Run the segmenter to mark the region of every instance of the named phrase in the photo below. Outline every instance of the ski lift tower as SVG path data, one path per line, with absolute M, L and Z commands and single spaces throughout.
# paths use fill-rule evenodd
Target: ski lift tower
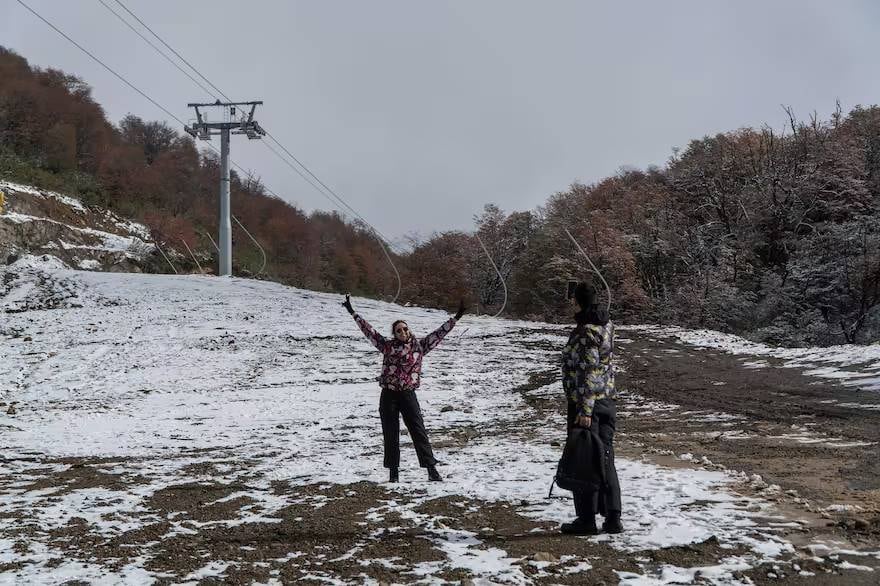
M 263 101 L 237 102 L 222 102 L 218 100 L 213 103 L 189 103 L 188 107 L 195 108 L 196 120 L 191 126 L 184 126 L 185 131 L 195 138 L 208 141 L 219 133 L 221 139 L 220 215 L 219 220 L 219 259 L 218 276 L 232 276 L 232 248 L 231 229 L 229 148 L 230 134 L 244 134 L 250 139 L 259 139 L 267 133 L 254 118 L 255 106 L 262 105 Z M 199 108 L 222 108 L 221 122 L 208 122 L 205 113 Z

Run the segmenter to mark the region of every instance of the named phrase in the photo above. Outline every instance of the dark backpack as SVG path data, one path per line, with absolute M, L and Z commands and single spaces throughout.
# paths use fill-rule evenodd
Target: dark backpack
M 550 491 L 552 497 L 553 483 L 566 490 L 577 491 L 599 491 L 605 486 L 605 467 L 603 443 L 599 437 L 588 428 L 574 427 L 570 432 L 564 447 Z

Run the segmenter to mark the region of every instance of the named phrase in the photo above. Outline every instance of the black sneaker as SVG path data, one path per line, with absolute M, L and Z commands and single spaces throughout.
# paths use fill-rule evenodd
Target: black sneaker
M 439 482 L 443 480 L 441 476 L 434 465 L 427 467 L 428 473 L 428 477 L 430 481 L 435 481 Z
M 579 517 L 570 523 L 563 523 L 560 529 L 563 534 L 576 535 L 596 535 L 599 533 L 594 516 L 589 516 L 591 517 L 583 518 Z
M 397 468 L 390 468 L 389 471 L 389 483 L 397 483 L 399 480 L 399 473 Z
M 615 534 L 623 533 L 623 527 L 620 520 L 620 512 L 609 512 L 608 516 L 605 519 L 602 526 L 602 530 L 604 533 Z

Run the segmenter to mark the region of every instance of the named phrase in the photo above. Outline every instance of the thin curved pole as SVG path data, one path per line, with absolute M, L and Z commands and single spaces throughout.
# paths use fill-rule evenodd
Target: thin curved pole
M 372 229 L 373 233 L 379 242 L 385 256 L 392 268 L 398 281 L 397 291 L 391 303 L 396 303 L 398 298 L 399 298 L 402 286 L 402 282 L 397 268 L 388 252 L 384 241 L 374 229 Z
M 612 299 L 610 287 L 600 271 L 594 264 L 584 250 L 572 235 L 567 228 L 563 228 L 565 232 L 577 248 L 586 259 L 592 269 L 599 277 L 606 288 L 607 296 L 607 307 L 606 311 L 610 314 L 611 301 Z
M 154 244 L 168 264 L 170 265 L 174 273 L 175 274 L 179 274 L 176 268 L 165 253 L 161 247 L 158 243 L 158 241 L 155 241 Z
M 189 253 L 191 257 L 194 261 L 199 270 L 200 274 L 204 274 L 204 270 L 185 240 L 181 237 L 180 239 Z
M 508 292 L 506 283 L 501 273 L 484 244 L 478 233 L 474 233 L 484 252 L 498 275 L 503 287 L 504 295 L 504 301 L 501 308 L 499 310 L 492 318 L 496 318 L 504 311 L 508 298 Z
M 261 268 L 257 271 L 256 276 L 258 276 L 262 273 L 266 266 L 267 262 L 267 256 L 263 248 L 244 226 L 233 214 L 232 216 L 233 219 L 259 249 L 263 258 L 263 262 Z
M 210 233 L 206 231 L 207 232 L 203 232 L 204 235 L 208 237 L 208 238 L 211 242 L 217 252 L 219 253 L 219 248 L 217 244 L 214 240 Z

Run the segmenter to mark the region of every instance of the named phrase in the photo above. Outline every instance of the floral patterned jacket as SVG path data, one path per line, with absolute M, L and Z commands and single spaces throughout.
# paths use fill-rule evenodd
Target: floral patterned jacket
M 613 364 L 614 338 L 614 325 L 609 321 L 606 325 L 581 324 L 572 331 L 562 353 L 562 365 L 563 387 L 568 400 L 577 404 L 579 416 L 591 417 L 595 401 L 601 398 L 613 398 L 615 394 L 615 380 Z
M 356 313 L 353 317 L 363 333 L 378 350 L 383 354 L 383 365 L 382 372 L 379 378 L 380 387 L 387 390 L 404 391 L 414 390 L 419 388 L 423 356 L 436 347 L 453 328 L 457 321 L 455 317 L 451 318 L 439 328 L 421 339 L 411 336 L 410 340 L 405 343 L 393 338 L 389 340 L 374 330 L 370 324 Z

